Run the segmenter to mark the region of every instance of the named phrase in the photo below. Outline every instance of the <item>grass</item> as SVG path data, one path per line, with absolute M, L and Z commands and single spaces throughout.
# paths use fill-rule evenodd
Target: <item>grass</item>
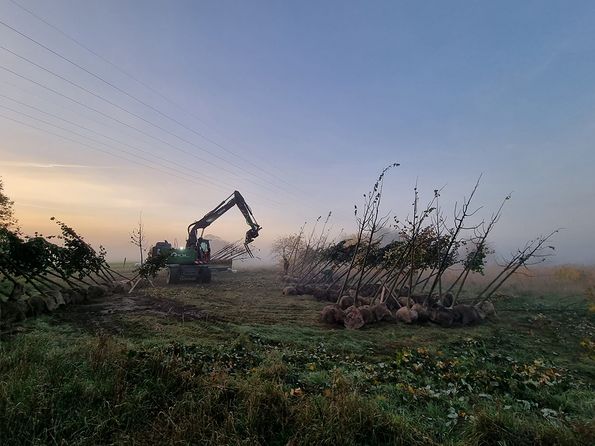
M 594 321 L 583 296 L 540 293 L 500 299 L 497 303 L 498 318 L 476 327 L 461 329 L 383 324 L 355 332 L 324 326 L 316 318 L 323 304 L 308 297 L 282 297 L 273 272 L 243 272 L 217 276 L 211 285 L 188 285 L 141 290 L 156 301 L 170 300 L 196 306 L 209 312 L 204 321 L 157 315 L 148 311 L 98 312 L 77 320 L 78 312 L 48 316 L 25 322 L 23 331 L 0 342 L 0 444 L 261 444 L 286 445 L 313 444 L 586 445 L 595 443 L 595 391 Z

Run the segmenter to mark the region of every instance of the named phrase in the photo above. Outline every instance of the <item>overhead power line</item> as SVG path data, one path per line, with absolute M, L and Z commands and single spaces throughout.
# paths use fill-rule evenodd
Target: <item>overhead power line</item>
M 54 30 L 69 40 L 117 70 L 119 72 L 133 80 L 171 104 L 181 109 L 182 107 L 160 92 L 143 81 L 122 68 L 76 39 L 42 17 L 14 0 L 10 0 L 13 4 L 35 18 Z M 198 120 L 206 124 L 203 120 L 197 117 Z
M 212 155 L 226 163 L 228 163 L 228 161 L 221 157 L 212 153 L 206 149 L 191 142 L 158 125 L 127 109 L 102 96 L 71 80 L 35 62 L 26 57 L 19 54 L 3 46 L 0 46 L 1 49 L 54 76 L 61 80 L 110 105 L 150 125 L 155 128 L 176 138 L 200 150 Z M 231 174 L 236 175 L 236 174 L 227 168 L 223 168 L 214 163 L 210 163 L 214 166 L 226 171 Z M 249 174 L 251 173 L 239 167 L 239 170 Z M 259 179 L 258 175 L 252 175 Z M 248 181 L 254 182 L 252 179 Z
M 197 181 L 196 172 L 183 166 L 184 169 L 190 171 L 190 173 L 183 172 L 178 169 L 148 159 L 143 156 L 129 152 L 125 150 L 119 149 L 110 145 L 74 131 L 55 124 L 12 108 L 0 104 L 0 107 L 33 120 L 72 134 L 108 148 L 125 153 L 136 158 L 139 158 L 145 161 L 156 164 L 160 167 L 170 170 L 177 175 L 182 175 L 188 177 L 187 179 L 197 184 L 204 185 L 212 184 L 221 189 L 228 190 L 235 188 L 227 184 L 207 175 L 201 173 L 200 178 L 206 178 L 210 182 L 203 182 Z M 172 164 L 178 164 L 140 149 L 130 146 L 134 150 Z M 252 194 L 275 204 L 280 204 L 261 195 L 250 192 Z M 75 126 L 82 127 L 72 122 L 58 117 L 56 117 Z M 36 108 L 23 103 L 21 104 L 35 109 Z M 97 133 L 83 126 L 84 129 Z M 0 96 L 8 98 L 5 94 Z M 42 113 L 51 114 L 40 110 Z M 80 143 L 78 140 L 74 142 Z
M 153 157 L 161 161 L 177 166 L 194 174 L 196 173 L 196 171 L 174 161 L 169 160 L 127 143 L 98 132 L 85 126 L 80 125 L 74 122 L 20 101 L 0 93 L 0 97 L 4 98 L 23 106 L 44 114 L 51 117 L 62 121 L 68 124 L 110 140 L 122 145 L 125 145 L 133 150 Z M 31 119 L 37 120 L 45 124 L 54 126 L 62 130 L 74 133 L 78 136 L 83 137 L 92 141 L 105 145 L 105 143 L 89 138 L 87 136 L 76 133 L 62 127 L 56 126 L 48 122 L 3 105 L 0 105 L 0 107 Z M 219 180 L 215 179 L 215 178 L 201 173 L 201 178 L 209 179 L 215 183 Z
M 42 88 L 68 100 L 78 105 L 96 113 L 108 119 L 133 130 L 173 149 L 180 152 L 193 157 L 205 163 L 217 168 L 225 171 L 233 175 L 237 175 L 236 173 L 220 166 L 206 159 L 200 157 L 193 153 L 172 144 L 156 136 L 152 135 L 137 127 L 124 122 L 100 110 L 90 106 L 80 101 L 62 93 L 48 86 L 21 74 L 2 65 L 0 65 L 0 69 L 10 73 L 18 77 L 34 84 Z M 247 179 L 245 180 L 254 183 L 252 180 Z
M 106 154 L 123 160 L 129 162 L 143 166 L 165 174 L 179 178 L 177 174 L 162 170 L 150 164 L 146 164 L 133 159 L 130 159 L 118 154 L 92 146 L 83 142 L 75 140 L 65 136 L 19 120 L 2 114 L 0 114 L 0 117 L 17 123 L 24 126 L 34 129 L 41 132 L 49 134 L 84 147 L 86 147 L 92 150 Z M 181 179 L 203 186 L 203 183 L 198 183 L 195 179 L 187 178 L 183 176 Z M 213 185 L 214 187 L 221 188 L 219 185 Z
M 0 113 L 0 117 L 47 134 L 51 135 L 101 153 L 124 160 L 128 162 L 142 166 L 173 177 L 177 179 L 181 179 L 200 186 L 214 187 L 223 191 L 229 192 L 234 187 L 228 186 L 223 186 L 219 183 L 207 182 L 200 182 L 197 179 L 168 166 L 165 166 L 147 158 L 116 148 L 73 131 L 21 112 L 0 105 L 0 107 L 5 109 L 50 126 L 59 129 L 100 144 L 118 151 L 114 153 L 68 137 L 7 116 Z M 277 205 L 281 204 L 253 192 L 249 192 L 253 196 L 255 196 L 267 201 L 267 204 L 273 204 Z M 127 158 L 119 154 L 121 151 L 133 157 L 133 159 Z M 138 158 L 147 162 L 145 163 L 138 161 Z M 160 167 L 152 165 L 155 164 Z
M 141 85 L 145 88 L 180 110 L 190 115 L 208 127 L 207 123 L 197 115 L 165 95 L 157 89 L 148 84 L 84 44 L 57 26 L 53 24 L 43 17 L 14 0 L 9 0 L 17 7 L 43 23 L 84 50 L 98 58 L 112 67 L 122 74 Z M 293 188 L 294 186 L 282 178 L 266 170 L 251 160 L 233 151 L 211 139 L 197 132 L 201 136 L 208 141 L 225 151 L 241 159 L 261 171 Z
M 0 24 L 16 33 L 70 64 L 74 66 L 107 85 L 137 102 L 157 113 L 161 116 L 175 123 L 185 129 L 207 140 L 223 150 L 252 164 L 252 162 L 233 152 L 197 131 L 185 125 L 178 120 L 170 116 L 112 83 L 70 59 L 10 25 L 0 19 Z M 245 172 L 258 177 L 257 175 L 248 171 L 242 167 L 228 161 L 226 161 Z M 170 132 L 167 132 L 189 144 L 193 144 Z M 215 154 L 199 146 L 198 148 L 207 152 L 214 156 L 219 157 Z M 273 176 L 278 180 L 283 182 L 291 186 L 291 185 L 281 178 Z M 256 165 L 256 167 L 269 175 L 272 175 Z M 279 185 L 272 183 L 271 184 L 283 190 Z M 13 2 L 15 5 L 19 6 L 17 2 Z

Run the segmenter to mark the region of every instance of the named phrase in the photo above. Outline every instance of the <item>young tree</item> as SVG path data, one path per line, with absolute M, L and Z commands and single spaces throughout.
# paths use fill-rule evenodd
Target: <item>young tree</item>
M 295 257 L 295 253 L 302 251 L 304 247 L 304 243 L 301 235 L 292 235 L 279 236 L 273 243 L 271 250 L 274 256 L 282 262 L 284 273 L 286 276 L 288 273 L 292 258 Z
M 382 189 L 384 177 L 390 168 L 399 167 L 400 163 L 393 163 L 384 168 L 373 187 L 373 190 L 364 195 L 363 215 L 358 215 L 358 208 L 356 204 L 354 207 L 354 214 L 358 227 L 358 231 L 355 246 L 355 251 L 347 270 L 344 281 L 337 298 L 337 303 L 349 285 L 351 277 L 351 273 L 355 268 L 361 248 L 365 250 L 361 266 L 359 278 L 357 282 L 356 297 L 359 291 L 368 256 L 372 247 L 372 242 L 377 231 L 383 227 L 385 221 L 379 223 L 379 211 L 382 194 Z
M 131 233 L 130 239 L 131 243 L 139 248 L 140 258 L 140 264 L 143 265 L 144 263 L 144 241 L 145 243 L 144 227 L 142 219 L 142 211 L 139 217 L 138 225 Z

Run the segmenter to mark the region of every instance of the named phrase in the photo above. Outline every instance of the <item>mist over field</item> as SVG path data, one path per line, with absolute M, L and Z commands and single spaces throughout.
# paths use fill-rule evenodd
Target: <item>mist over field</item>
M 164 239 L 183 245 L 187 236 L 186 227 L 209 211 L 229 194 L 223 192 L 206 197 L 198 187 L 195 196 L 192 188 L 180 198 L 175 185 L 165 184 L 157 190 L 142 187 L 124 188 L 125 192 L 113 189 L 109 174 L 98 184 L 88 183 L 89 174 L 74 175 L 66 181 L 63 174 L 73 169 L 66 167 L 27 167 L 35 173 L 21 173 L 25 179 L 21 179 L 13 172 L 3 175 L 7 194 L 15 200 L 15 212 L 24 231 L 31 234 L 36 231 L 49 234 L 54 233 L 56 228 L 49 218 L 55 216 L 75 226 L 94 246 L 105 245 L 110 261 L 138 258 L 135 247 L 128 243 L 130 233 L 137 224 L 141 212 L 146 231 L 147 246 Z M 548 264 L 564 264 L 568 263 L 590 265 L 595 262 L 593 240 L 589 235 L 588 215 L 573 218 L 553 208 L 536 211 L 533 206 L 526 207 L 527 193 L 514 192 L 492 237 L 493 246 L 499 256 L 506 256 L 531 239 L 554 229 L 562 228 L 552 242 L 556 249 L 555 255 L 547 260 Z M 354 205 L 361 204 L 361 195 L 369 190 L 376 174 L 357 182 L 360 189 L 345 188 L 340 198 L 341 208 L 337 204 L 338 200 L 329 200 L 327 208 L 289 205 L 282 209 L 243 192 L 264 230 L 254 243 L 264 264 L 272 263 L 271 244 L 278 236 L 298 232 L 303 223 L 307 221 L 306 229 L 312 229 L 318 217 L 333 212 L 331 220 L 334 235 L 355 233 L 356 225 L 352 210 Z M 403 220 L 411 213 L 411 199 L 415 182 L 406 172 L 407 166 L 401 166 L 387 177 L 387 190 L 390 194 L 384 201 L 383 210 Z M 512 189 L 498 182 L 493 184 L 484 176 L 480 185 L 476 204 L 479 210 L 474 221 L 478 222 L 489 217 L 501 200 Z M 229 242 L 243 238 L 245 224 L 242 215 L 237 209 L 232 209 L 209 228 L 210 233 Z M 451 209 L 464 198 L 479 175 L 469 178 L 468 184 L 456 188 L 449 186 L 447 174 L 439 187 L 446 186 L 442 194 L 443 207 Z M 427 186 L 419 179 L 422 200 L 431 199 L 434 187 L 430 178 Z M 590 207 L 584 206 L 579 213 L 589 212 Z M 47 169 L 59 171 L 47 175 Z M 168 202 L 162 195 L 174 197 Z M 155 180 L 146 178 L 148 184 Z

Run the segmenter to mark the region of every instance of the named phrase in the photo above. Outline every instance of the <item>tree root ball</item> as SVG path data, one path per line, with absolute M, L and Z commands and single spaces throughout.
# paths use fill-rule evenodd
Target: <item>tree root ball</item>
M 364 326 L 365 322 L 362 314 L 359 308 L 354 306 L 351 306 L 345 310 L 344 324 L 347 329 L 358 329 Z
M 298 295 L 301 295 L 306 294 L 305 291 L 305 287 L 302 285 L 295 285 L 295 288 Z
M 475 306 L 480 311 L 480 316 L 482 316 L 482 319 L 488 317 L 493 316 L 496 314 L 494 305 L 492 302 L 488 301 L 484 301 Z
M 18 300 L 24 295 L 25 289 L 24 285 L 21 283 L 17 283 L 13 284 L 13 289 L 10 296 L 11 300 Z
M 316 287 L 314 290 L 313 295 L 316 299 L 321 300 L 325 300 L 329 299 L 329 294 L 328 290 L 324 287 Z
M 345 315 L 342 309 L 336 304 L 332 304 L 324 307 L 321 311 L 321 320 L 326 323 L 330 324 L 337 325 L 343 324 L 345 319 Z
M 37 295 L 32 295 L 27 301 L 28 304 L 30 308 L 30 312 L 34 315 L 39 315 L 45 313 L 47 310 L 46 305 L 42 297 L 41 296 L 36 294 Z
M 53 297 L 46 294 L 40 296 L 43 301 L 44 301 L 46 309 L 48 312 L 52 312 L 56 310 L 58 307 L 58 305 Z
M 347 295 L 343 295 L 339 301 L 339 305 L 341 308 L 341 309 L 345 310 L 353 305 L 354 305 L 354 300 L 351 296 Z
M 464 326 L 471 325 L 475 324 L 479 322 L 483 319 L 480 315 L 477 309 L 473 306 L 460 304 L 453 307 L 453 311 L 455 314 L 455 322 L 459 324 Z
M 379 303 L 372 306 L 371 309 L 373 312 L 377 321 L 393 322 L 395 321 L 395 317 L 391 312 L 385 303 Z
M 298 294 L 296 288 L 292 286 L 288 286 L 282 289 L 284 290 L 282 291 L 283 295 L 289 296 L 290 295 L 296 295 Z
M 358 305 L 362 306 L 363 305 L 371 305 L 371 299 L 369 298 L 359 296 L 358 295 L 357 300 Z
M 406 306 L 410 303 L 413 307 L 414 304 L 419 304 L 426 307 L 432 307 L 439 303 L 438 295 L 433 294 L 431 297 L 426 294 L 412 294 L 410 297 L 401 295 L 398 299 L 399 304 L 402 306 Z M 448 305 L 442 305 L 445 306 L 450 306 Z
M 430 318 L 430 314 L 428 308 L 420 304 L 414 304 L 410 309 L 418 313 L 418 317 L 417 321 L 420 322 L 425 322 L 429 320 Z
M 334 302 L 339 298 L 340 289 L 336 289 L 330 288 L 327 292 L 327 300 Z
M 371 306 L 369 305 L 363 305 L 359 307 L 360 312 L 362 315 L 364 322 L 365 325 L 370 324 L 376 322 L 376 317 L 374 312 Z
M 398 310 L 395 314 L 397 321 L 399 321 L 405 323 L 410 324 L 414 322 L 418 319 L 418 313 L 414 310 L 407 307 L 403 307 Z
M 69 295 L 70 303 L 75 304 L 81 304 L 87 301 L 87 296 L 85 291 L 81 289 L 72 289 L 67 291 Z
M 113 291 L 114 294 L 124 294 L 126 291 L 125 287 L 121 284 L 117 283 L 119 284 L 115 284 Z
M 315 289 L 315 287 L 314 286 L 310 284 L 307 284 L 303 286 L 304 294 L 311 295 L 312 295 Z
M 439 325 L 443 327 L 451 327 L 455 322 L 455 316 L 454 311 L 446 308 L 441 307 L 437 307 L 430 310 L 430 321 Z

